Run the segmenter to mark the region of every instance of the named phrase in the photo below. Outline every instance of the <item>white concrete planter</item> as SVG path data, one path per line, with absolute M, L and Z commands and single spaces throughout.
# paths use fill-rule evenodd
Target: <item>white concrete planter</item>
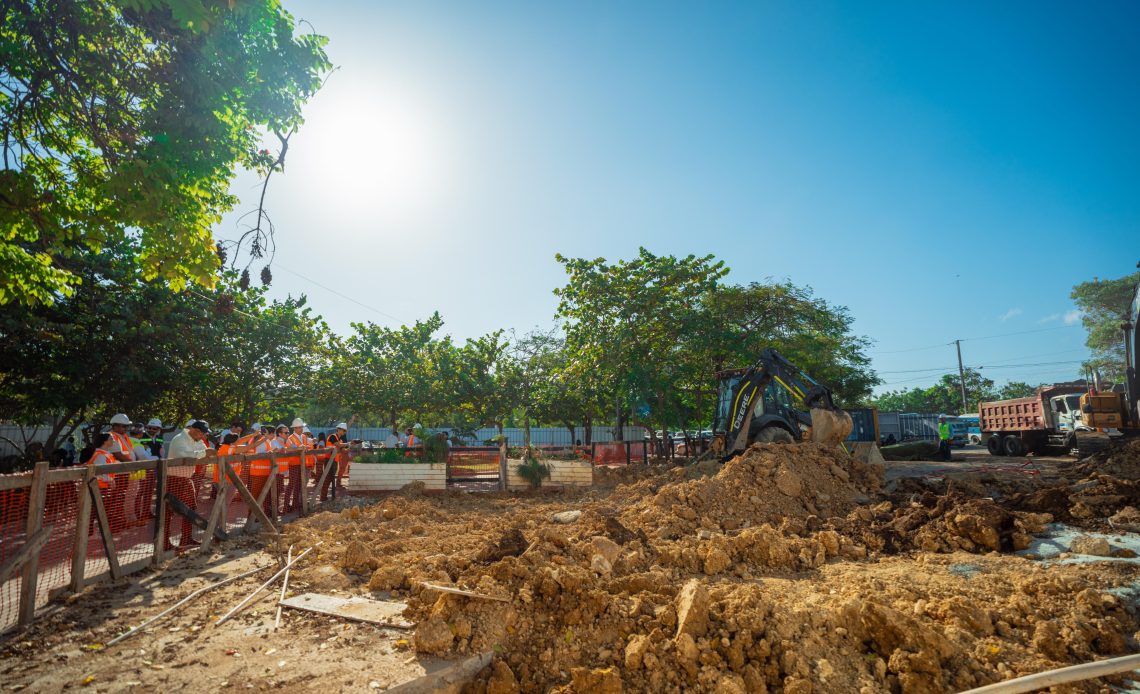
M 397 490 L 414 481 L 423 481 L 428 491 L 445 491 L 447 484 L 447 468 L 445 463 L 397 463 L 393 464 L 379 463 L 353 463 L 349 471 L 347 486 L 348 491 L 390 491 Z
M 575 486 L 588 487 L 593 485 L 593 464 L 589 461 L 540 459 L 551 468 L 551 476 L 543 481 L 543 487 Z M 517 473 L 516 469 L 523 461 L 519 459 L 508 459 L 508 488 L 512 490 L 523 490 L 531 488 L 530 483 Z

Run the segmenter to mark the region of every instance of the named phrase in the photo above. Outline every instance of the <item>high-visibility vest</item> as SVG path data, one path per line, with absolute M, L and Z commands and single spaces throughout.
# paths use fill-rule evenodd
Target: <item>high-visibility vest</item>
M 414 434 L 408 436 L 406 447 L 405 457 L 415 457 L 414 449 L 417 444 L 416 438 Z
M 219 457 L 236 454 L 234 450 L 240 444 L 220 444 L 217 451 Z M 215 483 L 220 483 L 223 476 L 224 465 L 219 462 L 207 466 L 213 468 L 212 475 Z M 241 476 L 241 463 L 237 462 L 230 463 L 236 475 Z
M 119 462 L 113 453 L 100 448 L 96 450 L 86 464 L 95 466 L 115 463 Z M 102 489 L 110 489 L 113 479 L 113 474 L 101 474 L 97 476 L 98 486 Z
M 115 432 L 110 432 L 110 434 L 120 445 L 122 452 L 126 453 L 130 458 L 130 460 L 135 460 L 136 456 L 134 455 L 133 446 L 128 436 L 119 434 Z
M 271 449 L 269 441 L 263 441 L 247 452 L 252 455 L 258 455 L 258 457 L 251 459 L 249 462 L 250 475 L 254 477 L 269 477 L 272 465 L 268 455 Z

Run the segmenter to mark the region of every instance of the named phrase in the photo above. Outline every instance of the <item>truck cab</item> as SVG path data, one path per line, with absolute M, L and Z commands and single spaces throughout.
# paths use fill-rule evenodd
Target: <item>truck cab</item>
M 1082 394 L 1072 394 L 1060 395 L 1050 398 L 1050 407 L 1053 417 L 1053 426 L 1060 431 L 1084 431 L 1090 428 L 1083 423 L 1080 401 Z

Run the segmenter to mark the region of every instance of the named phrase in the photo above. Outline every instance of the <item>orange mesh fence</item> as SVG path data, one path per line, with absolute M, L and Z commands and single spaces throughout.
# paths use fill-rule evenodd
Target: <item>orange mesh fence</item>
M 448 455 L 448 478 L 455 480 L 474 480 L 483 479 L 498 480 L 500 472 L 499 463 L 499 451 L 497 447 L 452 447 Z
M 77 520 L 79 494 L 83 483 L 76 481 L 66 481 L 47 484 L 42 524 L 44 528 L 51 526 L 52 530 L 48 540 L 40 551 L 35 603 L 37 607 L 46 604 L 52 592 L 68 586 L 71 580 L 71 563 L 75 547 L 75 527 Z
M 0 566 L 10 559 L 18 550 L 26 537 L 26 518 L 28 506 L 29 492 L 27 488 L 0 491 Z M 0 585 L 0 631 L 17 623 L 19 599 L 22 583 L 19 573 Z
M 591 456 L 594 464 L 612 465 L 625 464 L 633 462 L 646 462 L 646 454 L 647 446 L 642 442 L 606 442 L 591 444 Z
M 205 527 L 217 499 L 218 485 L 215 481 L 213 464 L 207 459 L 198 464 L 168 465 L 167 494 L 200 517 L 201 527 L 167 505 L 165 527 L 156 529 L 157 469 L 107 474 L 95 488 L 105 513 L 117 562 L 125 574 L 138 569 L 153 560 L 156 536 L 159 530 L 166 550 L 183 550 L 198 546 L 205 539 Z M 39 607 L 72 583 L 72 566 L 76 548 L 79 501 L 87 491 L 82 481 L 59 478 L 74 475 L 76 471 L 48 471 L 41 528 L 52 528 L 38 555 L 34 604 Z M 0 566 L 12 558 L 26 543 L 31 486 L 20 487 L 0 490 Z M 266 496 L 266 512 L 276 521 L 286 512 L 300 514 L 299 495 L 307 495 L 314 508 L 320 504 L 319 464 L 309 469 L 308 484 L 302 486 L 298 467 L 281 465 L 277 479 L 276 511 L 272 505 L 273 494 Z M 84 583 L 90 583 L 110 573 L 110 564 L 103 541 L 95 503 L 85 530 L 87 549 L 84 559 Z M 17 624 L 23 583 L 19 571 L 0 585 L 0 633 Z M 232 489 L 221 526 L 227 533 L 242 532 L 252 512 L 242 496 Z M 249 459 L 241 462 L 239 477 L 255 498 L 265 483 L 252 476 Z M 32 472 L 3 477 L 12 486 L 11 480 L 33 482 Z M 330 471 L 330 484 L 336 477 L 336 469 Z M 291 504 L 286 490 L 296 493 Z

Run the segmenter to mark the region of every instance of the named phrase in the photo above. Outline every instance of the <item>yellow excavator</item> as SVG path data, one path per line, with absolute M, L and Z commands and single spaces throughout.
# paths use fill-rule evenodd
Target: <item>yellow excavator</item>
M 830 390 L 813 379 L 772 348 L 765 348 L 754 366 L 742 369 L 718 372 L 719 389 L 717 410 L 714 420 L 714 438 L 709 450 L 727 459 L 756 442 L 790 443 L 808 440 L 832 447 L 837 446 L 846 439 L 853 429 L 852 416 L 835 405 Z M 807 414 L 795 408 L 791 395 L 801 400 L 809 410 Z

